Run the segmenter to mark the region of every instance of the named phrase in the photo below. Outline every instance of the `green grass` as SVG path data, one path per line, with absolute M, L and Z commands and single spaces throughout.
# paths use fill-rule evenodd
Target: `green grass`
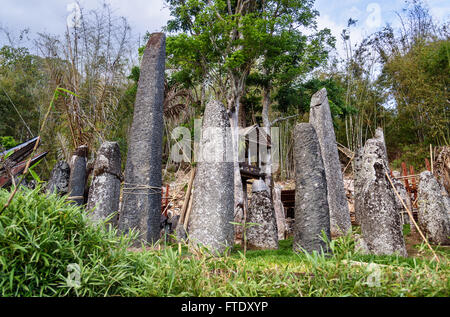
M 176 245 L 163 246 L 160 251 L 156 248 L 136 252 L 129 249 L 132 237 L 126 237 L 104 227 L 91 225 L 84 211 L 78 207 L 67 204 L 64 200 L 53 195 L 46 197 L 37 190 L 20 190 L 9 207 L 0 217 L 0 296 L 208 296 L 222 296 L 226 297 L 251 296 L 450 296 L 448 252 L 446 248 L 437 248 L 442 263 L 436 263 L 429 258 L 424 246 L 418 246 L 426 256 L 418 258 L 405 258 L 394 256 L 362 255 L 354 252 L 354 242 L 350 235 L 330 242 L 332 255 L 314 254 L 297 254 L 292 251 L 292 240 L 281 241 L 279 250 L 247 251 L 246 256 L 238 245 L 228 255 L 221 257 L 211 256 L 207 250 L 192 255 L 184 245 L 180 254 Z M 79 288 L 67 283 L 68 267 L 70 263 L 78 264 L 81 270 Z M 0 189 L 0 205 L 5 202 L 9 193 Z M 364 263 L 379 263 L 375 272 Z

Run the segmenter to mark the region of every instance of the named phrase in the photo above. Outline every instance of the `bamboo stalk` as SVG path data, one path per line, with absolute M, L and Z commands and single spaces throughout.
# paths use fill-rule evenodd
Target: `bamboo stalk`
M 431 167 L 431 171 L 432 175 L 434 173 L 433 162 L 433 157 L 432 144 L 430 144 L 430 159 Z
M 422 238 L 432 252 L 434 256 L 438 263 L 440 263 L 440 261 L 437 255 L 422 232 L 414 219 L 414 218 L 412 213 L 406 205 L 403 200 L 398 193 L 388 173 L 386 171 L 385 174 L 389 181 L 396 195 L 401 202 L 403 206 L 407 212 L 411 220 Z
M 180 215 L 180 219 L 179 221 L 184 224 L 185 220 L 186 212 L 187 211 L 190 199 L 192 188 L 193 183 L 195 174 L 195 167 L 193 167 L 191 171 L 191 173 L 190 177 L 186 194 L 181 211 Z
M 191 199 L 190 198 L 189 203 L 186 214 L 184 221 L 184 228 L 187 233 L 187 229 L 190 215 L 192 209 L 193 199 Z

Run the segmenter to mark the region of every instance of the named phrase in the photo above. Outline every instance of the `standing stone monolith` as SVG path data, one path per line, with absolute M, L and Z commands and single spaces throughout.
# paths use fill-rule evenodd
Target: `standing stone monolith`
M 326 243 L 323 239 L 324 234 L 329 241 L 331 240 L 329 207 L 327 196 L 327 182 L 319 142 L 314 127 L 308 123 L 300 123 L 295 127 L 294 134 L 295 143 L 294 146 L 295 180 L 296 188 L 295 197 L 294 251 L 300 251 L 305 250 L 310 253 L 313 251 L 321 252 L 322 249 L 325 253 L 329 251 Z
M 165 44 L 165 35 L 161 33 L 153 33 L 146 46 L 142 60 L 135 104 L 133 121 L 129 135 L 127 160 L 125 170 L 125 177 L 122 207 L 119 220 L 119 229 L 126 233 L 133 228 L 139 231 L 139 240 L 146 240 L 151 243 L 155 242 L 159 239 L 161 206 L 162 166 L 163 118 L 165 62 L 166 55 Z
M 286 221 L 283 203 L 282 204 L 281 195 L 282 187 L 279 185 L 275 185 L 273 191 L 273 202 L 275 213 L 277 228 L 278 236 L 278 240 L 284 240 L 285 238 L 286 226 Z
M 248 207 L 248 213 L 246 221 L 248 223 L 257 224 L 257 225 L 248 226 L 246 234 L 247 240 L 247 245 L 249 249 L 278 249 L 278 236 L 277 225 L 275 217 L 275 211 L 271 199 L 269 189 L 263 180 L 255 180 L 252 185 L 252 195 Z
M 60 195 L 66 195 L 69 191 L 70 169 L 70 167 L 68 163 L 64 161 L 58 161 L 55 165 L 51 173 L 51 175 L 46 187 L 47 193 L 51 193 L 55 192 Z
M 83 205 L 85 200 L 84 193 L 85 195 L 85 189 L 87 178 L 87 158 L 88 150 L 87 146 L 84 145 L 77 148 L 74 153 L 71 159 L 70 175 L 69 184 L 69 196 L 67 199 L 73 202 L 78 205 Z
M 355 224 L 359 225 L 361 224 L 362 192 L 362 188 L 364 184 L 365 180 L 361 174 L 362 164 L 362 158 L 363 148 L 356 148 L 353 161 L 354 173 L 353 171 L 354 187 L 354 204 Z
M 232 160 L 232 145 L 230 124 L 226 110 L 222 103 L 215 101 L 211 101 L 206 106 L 204 113 L 196 175 L 194 179 L 192 199 L 192 209 L 187 228 L 190 248 L 196 249 L 200 245 L 208 248 L 212 253 L 221 254 L 234 243 L 234 228 L 232 223 L 234 216 L 234 164 Z
M 418 222 L 419 226 L 431 243 L 447 245 L 450 244 L 450 221 L 448 213 L 448 209 L 450 208 L 450 199 L 444 187 L 440 184 L 432 173 L 428 171 L 420 173 L 420 180 L 418 188 L 418 203 L 419 207 L 418 212 Z
M 361 230 L 364 241 L 367 246 L 370 253 L 378 255 L 387 255 L 396 253 L 402 256 L 407 256 L 400 215 L 396 206 L 396 199 L 394 191 L 386 175 L 389 171 L 385 144 L 383 134 L 377 131 L 375 138 L 367 140 L 363 150 L 360 176 L 365 181 L 361 191 L 362 195 L 361 218 Z
M 350 214 L 348 206 L 341 167 L 333 124 L 327 94 L 327 90 L 324 88 L 312 96 L 310 110 L 310 122 L 316 131 L 320 146 L 327 182 L 328 201 L 330 213 L 330 223 L 332 236 L 341 236 L 351 231 L 351 223 Z
M 98 151 L 93 170 L 93 180 L 90 188 L 87 206 L 87 209 L 91 211 L 89 214 L 90 218 L 96 223 L 102 222 L 113 214 L 119 211 L 120 190 L 121 176 L 121 164 L 120 149 L 117 142 L 104 142 Z M 116 227 L 118 220 L 118 214 L 108 221 Z

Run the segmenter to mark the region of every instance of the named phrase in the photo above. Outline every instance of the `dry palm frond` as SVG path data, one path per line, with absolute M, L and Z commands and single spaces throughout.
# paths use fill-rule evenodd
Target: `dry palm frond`
M 192 97 L 190 90 L 183 88 L 176 84 L 169 87 L 168 81 L 165 81 L 164 106 L 163 104 L 164 114 L 165 118 L 169 119 L 174 120 L 180 117 L 183 112 L 187 109 L 189 103 L 192 103 L 193 98 Z

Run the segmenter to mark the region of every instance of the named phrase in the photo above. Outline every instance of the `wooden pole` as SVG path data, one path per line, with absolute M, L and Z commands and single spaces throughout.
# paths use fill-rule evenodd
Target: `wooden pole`
M 407 163 L 403 162 L 401 164 L 402 169 L 402 173 L 404 178 L 405 185 L 407 192 L 411 192 L 410 191 L 409 183 L 407 178 L 408 174 L 406 166 L 406 164 Z
M 414 219 L 414 218 L 412 213 L 406 205 L 403 200 L 398 193 L 388 173 L 386 171 L 385 174 L 389 181 L 396 195 L 401 202 L 403 206 L 407 212 L 411 220 L 422 238 L 426 244 L 432 252 L 436 260 L 440 263 L 440 261 L 435 252 L 422 232 Z
M 431 168 L 429 160 L 426 158 L 425 157 L 425 161 L 426 169 L 429 171 L 431 171 Z

